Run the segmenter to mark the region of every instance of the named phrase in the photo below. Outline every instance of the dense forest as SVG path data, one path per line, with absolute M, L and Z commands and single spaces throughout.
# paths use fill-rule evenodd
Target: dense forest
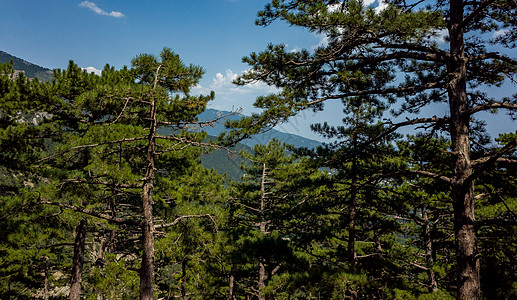
M 512 0 L 386 1 L 374 7 L 355 0 L 272 0 L 257 16 L 257 26 L 281 22 L 327 36 L 329 42 L 313 50 L 288 51 L 284 45 L 271 45 L 242 59 L 251 69 L 234 81 L 238 86 L 260 81 L 277 88 L 278 93 L 261 96 L 253 104 L 263 112 L 248 117 L 227 119 L 227 130 L 216 139 L 207 137 L 206 129 L 226 120 L 227 115 L 204 121 L 198 118 L 216 94 L 191 95 L 204 72 L 203 67 L 185 63 L 168 47 L 158 54 L 137 54 L 129 66 L 117 70 L 107 64 L 100 75 L 86 72 L 71 61 L 67 69 L 55 69 L 50 80 L 41 81 L 16 70 L 12 63 L 0 64 L 0 299 L 483 299 L 517 299 L 517 132 L 514 127 L 494 138 L 487 135 L 482 112 L 515 119 L 517 109 L 516 76 L 517 3 Z M 311 128 L 329 141 L 318 148 L 297 148 L 276 139 L 238 153 L 233 146 L 242 140 L 267 131 L 303 110 L 325 111 L 325 104 L 334 100 L 343 103 L 343 125 L 313 124 Z M 212 151 L 240 157 L 242 177 L 234 180 L 202 165 L 201 156 Z M 427 116 L 431 105 L 442 105 L 448 112 L 441 116 Z M 445 42 L 438 42 L 438 35 L 446 33 Z M 410 126 L 412 135 L 399 133 Z

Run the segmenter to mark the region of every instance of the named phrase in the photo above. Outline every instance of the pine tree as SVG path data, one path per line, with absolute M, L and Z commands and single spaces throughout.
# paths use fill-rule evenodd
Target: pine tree
M 271 45 L 262 53 L 254 53 L 243 59 L 253 68 L 235 82 L 243 84 L 259 80 L 282 89 L 279 94 L 259 97 L 255 105 L 265 110 L 263 114 L 254 116 L 235 125 L 244 129 L 228 137 L 242 138 L 285 120 L 299 111 L 307 108 L 322 109 L 325 102 L 359 96 L 369 96 L 387 104 L 402 102 L 395 110 L 400 114 L 418 113 L 433 103 L 445 103 L 449 112 L 440 117 L 419 117 L 400 122 L 393 120 L 386 122 L 386 132 L 392 132 L 404 126 L 417 125 L 444 132 L 451 140 L 452 165 L 450 176 L 439 174 L 426 175 L 450 184 L 453 199 L 457 272 L 457 299 L 477 299 L 481 297 L 478 248 L 475 225 L 475 203 L 474 182 L 485 169 L 504 154 L 515 149 L 517 143 L 515 139 L 493 152 L 485 152 L 485 160 L 472 161 L 471 146 L 480 132 L 473 121 L 477 113 L 499 109 L 514 111 L 517 107 L 515 97 L 490 97 L 483 87 L 500 87 L 506 79 L 514 79 L 517 63 L 511 53 L 504 50 L 515 48 L 515 18 L 517 7 L 510 1 L 497 2 L 493 1 L 471 2 L 456 0 L 429 3 L 400 1 L 384 2 L 377 8 L 364 6 L 361 1 L 278 1 L 274 0 L 260 13 L 256 24 L 267 25 L 278 19 L 328 37 L 328 44 L 317 49 L 312 53 L 306 50 L 290 53 L 284 45 Z M 447 44 L 438 44 L 436 37 L 442 30 L 448 33 Z
M 202 126 L 195 117 L 205 109 L 207 102 L 213 98 L 213 94 L 206 96 L 190 96 L 189 91 L 202 77 L 203 69 L 193 65 L 187 66 L 170 49 L 165 48 L 159 57 L 151 55 L 141 55 L 132 60 L 133 68 L 117 70 L 109 66 L 105 67 L 101 76 L 87 73 L 72 62 L 66 70 L 54 70 L 54 80 L 45 84 L 42 95 L 29 103 L 34 106 L 39 105 L 33 111 L 45 113 L 46 119 L 37 126 L 39 130 L 49 128 L 39 140 L 25 133 L 23 141 L 38 141 L 47 147 L 32 154 L 35 159 L 27 166 L 35 166 L 39 176 L 46 178 L 47 184 L 38 189 L 37 203 L 90 215 L 97 221 L 104 220 L 127 229 L 129 236 L 125 242 L 129 243 L 136 233 L 132 228 L 139 225 L 143 237 L 140 270 L 140 298 L 153 299 L 154 261 L 154 228 L 167 228 L 168 219 L 161 220 L 156 225 L 154 203 L 163 200 L 178 186 L 170 185 L 171 180 L 189 170 L 191 165 L 199 165 L 198 158 L 204 148 L 208 149 L 213 145 L 202 142 L 206 134 L 195 129 Z M 112 227 L 101 225 L 101 240 L 112 240 L 99 246 L 98 259 L 104 259 L 104 248 L 121 247 L 113 244 L 117 234 Z M 13 104 L 17 89 L 6 87 L 5 108 Z M 18 111 L 31 112 L 23 107 Z M 134 245 L 130 245 L 127 249 L 135 250 Z
M 303 218 L 310 214 L 311 203 L 317 201 L 318 191 L 308 184 L 312 180 L 316 180 L 325 173 L 314 168 L 293 154 L 287 152 L 287 146 L 274 139 L 268 145 L 256 145 L 253 153 L 241 153 L 245 160 L 242 167 L 245 172 L 242 182 L 235 183 L 234 196 L 230 210 L 229 239 L 235 244 L 232 261 L 231 272 L 235 285 L 239 285 L 241 290 L 260 299 L 270 299 L 288 291 L 290 274 L 295 277 L 295 273 L 304 271 L 301 266 L 305 265 L 304 260 L 294 248 L 305 238 L 300 223 L 304 223 Z M 232 291 L 232 295 L 237 295 L 236 291 Z

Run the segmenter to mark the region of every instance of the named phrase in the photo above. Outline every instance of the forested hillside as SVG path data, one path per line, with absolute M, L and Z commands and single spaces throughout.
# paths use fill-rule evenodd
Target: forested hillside
M 517 4 L 511 1 L 386 2 L 368 6 L 359 1 L 270 1 L 258 15 L 256 23 L 263 27 L 279 21 L 326 36 L 328 42 L 310 50 L 288 51 L 285 44 L 272 45 L 243 59 L 250 69 L 235 80 L 238 86 L 263 82 L 279 92 L 258 97 L 254 105 L 262 112 L 245 118 L 236 112 L 215 113 L 206 109 L 216 94 L 193 95 L 205 71 L 201 66 L 184 62 L 172 49 L 164 48 L 160 54 L 136 54 L 129 66 L 118 69 L 107 65 L 100 75 L 87 72 L 71 61 L 66 69 L 55 69 L 49 81 L 34 80 L 9 63 L 0 66 L 0 299 L 513 299 L 517 298 L 517 132 L 514 127 L 496 137 L 487 136 L 482 112 L 515 119 L 517 95 L 504 87 L 515 86 L 517 66 L 515 50 Z M 306 109 L 324 113 L 329 100 L 343 103 L 342 125 L 313 124 L 312 129 L 330 142 L 298 148 L 275 138 L 249 148 L 236 143 L 263 134 Z M 206 131 L 227 118 L 226 131 L 214 138 Z M 429 105 L 444 106 L 445 114 L 429 116 Z M 238 169 L 225 176 L 208 167 Z M 398 131 L 412 125 L 414 134 L 402 135 Z M 437 41 L 438 33 L 449 33 L 442 43 Z
M 51 74 L 51 70 L 33 64 L 0 50 L 0 63 L 9 63 L 12 59 L 14 69 L 24 71 L 26 76 L 32 78 L 37 78 L 42 81 L 46 81 L 52 78 Z

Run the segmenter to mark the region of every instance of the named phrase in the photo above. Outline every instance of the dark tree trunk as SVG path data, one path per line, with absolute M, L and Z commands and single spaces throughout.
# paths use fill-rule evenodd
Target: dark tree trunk
M 154 253 L 154 245 L 153 204 L 153 194 L 155 174 L 155 142 L 157 126 L 156 105 L 154 97 L 151 100 L 150 125 L 148 139 L 147 155 L 146 162 L 147 162 L 146 175 L 144 180 L 142 200 L 143 210 L 143 217 L 141 226 L 142 232 L 143 246 L 142 261 L 140 273 L 140 300 L 153 300 L 154 263 L 155 254 Z M 156 73 L 153 91 L 156 88 L 160 67 L 158 67 Z
M 422 209 L 423 231 L 422 233 L 425 251 L 426 267 L 428 268 L 428 272 L 430 284 L 430 292 L 434 293 L 437 292 L 438 288 L 437 284 L 436 275 L 432 268 L 434 263 L 433 251 L 431 235 L 431 228 L 427 210 L 425 206 Z
M 87 226 L 87 222 L 83 219 L 76 228 L 76 235 L 74 245 L 74 254 L 73 261 L 71 282 L 70 291 L 70 300 L 79 300 L 81 297 L 81 288 L 83 267 L 85 247 L 85 243 Z
M 469 128 L 469 115 L 465 113 L 468 108 L 466 89 L 466 58 L 464 50 L 463 5 L 463 0 L 450 0 L 450 18 L 449 29 L 451 58 L 448 67 L 449 80 L 448 91 L 450 110 L 450 129 L 453 158 L 452 198 L 454 203 L 454 220 L 457 266 L 457 298 L 471 300 L 480 299 L 480 269 L 477 245 L 477 238 L 474 223 L 475 219 L 474 212 L 475 201 L 473 183 L 469 178 L 472 173 L 470 153 Z
M 354 157 L 352 164 L 352 179 L 350 191 L 350 202 L 348 214 L 349 219 L 348 224 L 349 237 L 348 240 L 348 258 L 350 262 L 355 262 L 356 258 L 355 245 L 356 236 L 355 229 L 355 220 L 357 200 L 357 170 L 356 165 L 358 160 Z M 354 139 L 354 148 L 355 146 L 355 137 Z
M 181 288 L 181 295 L 183 300 L 188 300 L 187 294 L 186 291 L 186 285 L 187 277 L 186 270 L 188 261 L 185 257 L 182 261 L 182 269 Z
M 261 204 L 260 213 L 260 226 L 259 226 L 261 233 L 265 234 L 267 233 L 265 213 L 266 205 L 266 193 L 265 188 L 267 172 L 266 164 L 263 162 L 263 167 L 261 181 L 261 201 L 260 206 Z M 263 257 L 259 257 L 259 267 L 258 290 L 258 300 L 265 300 L 264 291 L 266 284 L 266 273 L 265 262 Z

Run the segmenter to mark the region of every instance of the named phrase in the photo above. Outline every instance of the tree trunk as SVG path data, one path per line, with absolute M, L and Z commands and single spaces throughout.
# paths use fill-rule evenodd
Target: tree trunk
M 261 194 L 260 223 L 259 227 L 261 232 L 265 235 L 267 233 L 265 213 L 266 197 L 265 186 L 267 170 L 265 162 L 263 163 L 263 167 L 261 181 Z M 259 267 L 258 290 L 258 300 L 265 300 L 264 291 L 266 283 L 266 271 L 264 258 L 261 255 L 259 258 Z
M 233 269 L 233 267 L 231 273 L 230 271 L 229 286 L 229 300 L 233 300 L 234 298 L 234 293 L 235 277 L 235 273 Z
M 349 235 L 348 242 L 348 258 L 350 262 L 355 262 L 356 259 L 355 244 L 356 235 L 355 230 L 355 220 L 357 200 L 357 172 L 356 168 L 357 160 L 354 156 L 352 163 L 352 180 L 350 190 L 350 202 L 348 216 L 349 217 L 348 226 Z M 355 147 L 355 137 L 354 139 L 354 143 L 353 147 Z
M 259 271 L 258 290 L 258 299 L 261 300 L 265 300 L 264 289 L 265 289 L 266 273 L 265 265 L 264 260 L 261 256 L 259 259 Z
M 82 219 L 76 229 L 76 235 L 74 245 L 74 254 L 73 261 L 71 282 L 70 291 L 70 300 L 79 300 L 81 297 L 81 287 L 83 267 L 85 247 L 86 232 L 87 228 L 87 223 L 85 219 Z
M 44 274 L 45 272 L 44 287 L 44 292 L 43 299 L 45 300 L 49 300 L 49 290 L 48 286 L 49 268 L 49 257 L 47 256 L 44 257 L 45 263 L 45 269 Z M 8 298 L 9 300 L 10 298 L 10 294 Z
M 422 233 L 425 251 L 426 267 L 428 268 L 428 272 L 430 284 L 430 292 L 434 293 L 437 292 L 438 288 L 437 284 L 436 275 L 432 268 L 434 263 L 432 244 L 430 223 L 426 207 L 424 206 L 422 209 L 423 231 Z
M 147 156 L 146 160 L 147 164 L 146 173 L 143 186 L 143 196 L 142 194 L 143 208 L 142 231 L 143 247 L 142 260 L 140 274 L 140 300 L 153 300 L 154 261 L 154 245 L 153 204 L 153 194 L 155 174 L 155 140 L 157 127 L 156 104 L 153 94 L 151 101 L 150 124 L 148 139 Z M 159 65 L 156 72 L 153 90 L 156 88 L 160 67 Z
M 181 287 L 181 295 L 183 300 L 188 300 L 187 294 L 186 291 L 186 285 L 187 277 L 186 273 L 187 263 L 188 262 L 187 258 L 184 258 L 182 261 L 182 268 Z
M 464 50 L 463 5 L 463 0 L 450 0 L 450 18 L 449 29 L 451 58 L 448 67 L 449 80 L 448 91 L 450 110 L 450 129 L 453 157 L 452 197 L 454 205 L 454 220 L 457 267 L 457 298 L 471 300 L 480 299 L 480 268 L 477 245 L 477 238 L 474 223 L 474 193 L 473 182 L 468 179 L 472 172 L 470 153 L 469 128 L 469 115 L 464 113 L 468 108 L 466 89 L 466 59 Z

